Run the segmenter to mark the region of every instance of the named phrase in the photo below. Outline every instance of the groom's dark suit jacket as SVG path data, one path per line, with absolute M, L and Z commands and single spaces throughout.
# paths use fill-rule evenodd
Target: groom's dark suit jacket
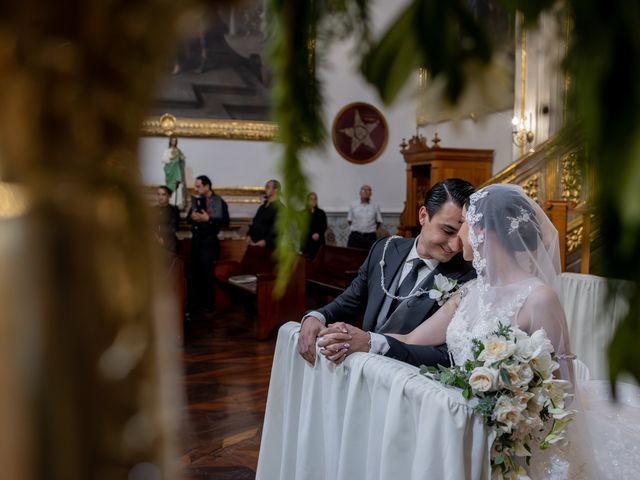
M 386 238 L 378 241 L 373 245 L 365 262 L 361 265 L 357 276 L 346 290 L 332 302 L 318 311 L 324 315 L 328 324 L 340 321 L 350 323 L 364 310 L 363 330 L 379 333 L 394 333 L 407 334 L 436 312 L 439 307 L 436 301 L 425 295 L 410 298 L 402 302 L 388 319 L 380 325 L 376 325 L 380 312 L 384 305 L 386 297 L 381 287 L 381 271 L 380 262 Z M 390 348 L 386 355 L 414 365 L 429 364 L 434 365 L 438 363 L 448 365 L 449 361 L 446 345 L 437 347 L 409 345 L 386 335 Z M 439 273 L 458 282 L 465 282 L 475 277 L 475 272 L 470 263 L 463 260 L 462 255 L 458 254 L 447 263 L 441 263 L 421 282 L 420 287 L 426 290 L 432 288 L 434 276 Z M 404 263 L 415 241 L 415 238 L 398 238 L 392 240 L 385 255 L 385 287 L 389 290 L 395 276 Z

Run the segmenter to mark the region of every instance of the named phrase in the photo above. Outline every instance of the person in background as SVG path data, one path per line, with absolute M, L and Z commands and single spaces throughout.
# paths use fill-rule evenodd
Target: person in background
M 169 187 L 163 185 L 158 187 L 156 194 L 157 204 L 154 208 L 153 215 L 153 230 L 156 241 L 165 249 L 173 253 L 177 253 L 177 237 L 176 235 L 178 230 L 180 217 L 178 208 L 174 205 L 170 204 L 169 201 L 173 192 Z
M 379 205 L 370 201 L 372 190 L 370 186 L 365 184 L 360 188 L 360 200 L 351 203 L 349 209 L 347 219 L 350 229 L 347 246 L 353 248 L 357 248 L 369 250 L 376 240 L 376 230 L 382 223 L 382 218 Z
M 282 206 L 279 196 L 281 186 L 279 181 L 272 179 L 265 183 L 265 201 L 259 208 L 256 213 L 247 234 L 247 243 L 252 246 L 275 248 L 276 242 L 276 220 L 278 211 Z
M 191 207 L 188 213 L 187 220 L 191 225 L 192 238 L 191 242 L 190 275 L 190 282 L 188 286 L 188 303 L 190 312 L 199 309 L 212 311 L 214 306 L 214 269 L 213 262 L 220 259 L 220 246 L 218 236 L 220 229 L 229 225 L 229 218 L 228 207 L 225 201 L 212 190 L 211 180 L 205 175 L 196 177 L 195 186 L 197 196 L 193 197 Z
M 316 192 L 310 192 L 307 197 L 307 210 L 310 215 L 309 226 L 306 238 L 302 250 L 303 255 L 311 259 L 314 259 L 321 245 L 325 244 L 325 232 L 327 229 L 327 217 L 325 212 L 318 207 L 318 198 Z

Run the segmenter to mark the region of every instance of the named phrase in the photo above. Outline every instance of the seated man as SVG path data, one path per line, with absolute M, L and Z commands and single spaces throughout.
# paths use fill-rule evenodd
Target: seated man
M 331 303 L 317 311 L 310 312 L 303 318 L 298 345 L 299 352 L 310 364 L 315 362 L 315 345 L 317 336 L 330 324 L 338 321 L 352 323 L 360 312 L 364 311 L 363 331 L 350 325 L 347 332 L 336 333 L 333 340 L 320 340 L 319 345 L 324 348 L 333 341 L 342 343 L 347 355 L 357 351 L 378 353 L 416 365 L 425 364 L 435 364 L 450 365 L 446 344 L 436 347 L 405 344 L 396 339 L 381 334 L 388 333 L 408 333 L 431 316 L 440 306 L 424 292 L 432 288 L 435 275 L 441 274 L 450 279 L 463 282 L 475 277 L 475 272 L 471 265 L 462 258 L 460 242 L 457 233 L 463 222 L 462 207 L 474 190 L 470 183 L 460 179 L 448 179 L 435 184 L 426 194 L 424 204 L 419 210 L 420 234 L 415 238 L 388 237 L 375 243 L 352 284 Z M 320 350 L 332 360 L 333 352 Z M 340 358 L 346 353 L 341 351 Z

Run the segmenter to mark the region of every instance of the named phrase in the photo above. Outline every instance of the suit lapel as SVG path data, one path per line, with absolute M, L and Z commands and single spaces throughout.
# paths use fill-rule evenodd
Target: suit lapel
M 385 287 L 388 291 L 397 273 L 404 262 L 413 245 L 415 238 L 408 239 L 396 239 L 392 240 L 384 257 L 385 265 L 384 264 Z M 375 302 L 374 314 L 370 320 L 371 325 L 363 325 L 363 327 L 375 328 L 376 322 L 381 309 L 384 303 L 386 296 L 380 287 L 380 273 L 374 277 L 378 280 L 374 291 L 378 293 L 375 298 L 370 299 Z M 380 272 L 380 266 L 377 265 L 378 272 Z
M 411 249 L 415 240 L 412 237 L 411 241 L 392 241 L 392 242 L 385 258 L 385 264 L 384 268 L 385 276 L 385 289 L 389 289 L 393 280 L 401 266 L 404 265 L 405 260 Z
M 427 293 L 407 299 L 405 302 L 400 304 L 396 310 L 378 330 L 379 333 L 407 333 L 411 331 L 424 321 L 431 313 L 436 304 L 436 300 L 430 299 Z M 419 288 L 427 291 L 431 289 L 436 275 L 441 274 L 450 279 L 456 280 L 466 272 L 458 267 L 452 268 L 451 264 L 447 263 L 441 263 L 419 284 Z

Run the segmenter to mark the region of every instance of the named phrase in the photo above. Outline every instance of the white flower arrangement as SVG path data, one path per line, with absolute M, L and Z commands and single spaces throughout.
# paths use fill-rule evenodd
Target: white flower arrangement
M 564 441 L 565 429 L 575 412 L 564 408 L 571 382 L 553 378 L 553 372 L 559 368 L 551 343 L 542 329 L 535 332 L 530 336 L 518 328 L 499 323 L 497 330 L 482 340 L 473 340 L 473 359 L 460 366 L 446 367 L 422 367 L 421 372 L 444 384 L 461 388 L 464 398 L 478 400 L 473 410 L 484 419 L 485 424 L 495 429 L 497 434 L 491 453 L 492 479 L 510 479 L 526 478 L 527 473 L 524 465 L 529 463 L 532 452 L 531 445 L 537 442 L 541 450 Z M 518 462 L 517 457 L 526 459 Z
M 447 299 L 451 297 L 456 292 L 458 284 L 456 280 L 448 278 L 441 274 L 436 274 L 434 278 L 433 288 L 428 291 L 429 298 L 436 300 L 439 306 L 443 305 Z

